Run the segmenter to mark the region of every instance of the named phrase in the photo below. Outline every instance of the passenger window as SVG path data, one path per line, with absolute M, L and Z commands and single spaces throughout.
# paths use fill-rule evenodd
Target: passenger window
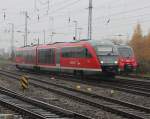
M 69 58 L 91 58 L 92 56 L 88 50 L 87 48 L 81 47 L 70 47 L 68 48 L 62 48 L 62 57 Z

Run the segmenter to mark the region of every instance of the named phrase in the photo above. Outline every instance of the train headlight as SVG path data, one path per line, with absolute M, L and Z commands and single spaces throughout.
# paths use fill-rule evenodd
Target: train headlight
M 116 64 L 119 62 L 117 61 L 113 62 Z
M 105 62 L 101 61 L 101 65 L 102 64 Z

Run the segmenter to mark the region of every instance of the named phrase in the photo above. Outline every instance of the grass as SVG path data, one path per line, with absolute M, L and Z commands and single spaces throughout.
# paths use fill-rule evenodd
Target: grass
M 4 67 L 5 66 L 9 63 L 11 63 L 11 61 L 7 59 L 0 58 L 0 67 Z
M 150 73 L 147 73 L 143 75 L 146 77 L 150 77 Z

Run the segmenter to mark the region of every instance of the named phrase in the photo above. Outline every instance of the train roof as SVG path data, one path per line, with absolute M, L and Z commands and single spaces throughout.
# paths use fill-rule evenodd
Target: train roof
M 23 49 L 27 50 L 30 49 L 34 49 L 38 46 L 28 46 L 24 47 L 20 47 L 15 49 L 18 50 L 25 50 Z
M 34 48 L 33 49 L 38 47 L 39 48 L 44 48 L 45 47 L 46 48 L 50 46 L 55 47 L 62 47 L 62 45 L 65 46 L 69 46 L 76 45 L 74 46 L 82 45 L 90 43 L 92 46 L 101 45 L 114 45 L 112 42 L 108 41 L 107 42 L 107 38 L 105 41 L 99 40 L 95 40 L 81 39 L 83 40 L 79 40 L 68 42 L 57 42 L 46 44 L 36 45 L 32 45 L 30 46 L 17 48 L 17 50 L 21 50 L 26 49 L 26 50 L 30 49 Z
M 104 40 L 106 39 L 102 40 L 92 40 L 88 41 L 93 45 L 95 46 L 96 45 L 114 45 L 114 43 L 111 43 L 113 42 L 106 40 L 108 39 Z

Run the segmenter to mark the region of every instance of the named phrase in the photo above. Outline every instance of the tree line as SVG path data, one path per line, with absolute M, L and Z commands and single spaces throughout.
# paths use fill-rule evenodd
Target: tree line
M 135 56 L 138 61 L 139 65 L 139 68 L 141 72 L 150 72 L 150 31 L 147 35 L 143 35 L 142 30 L 140 24 L 137 24 L 136 28 L 134 30 L 133 34 L 129 43 L 129 45 L 133 48 Z

